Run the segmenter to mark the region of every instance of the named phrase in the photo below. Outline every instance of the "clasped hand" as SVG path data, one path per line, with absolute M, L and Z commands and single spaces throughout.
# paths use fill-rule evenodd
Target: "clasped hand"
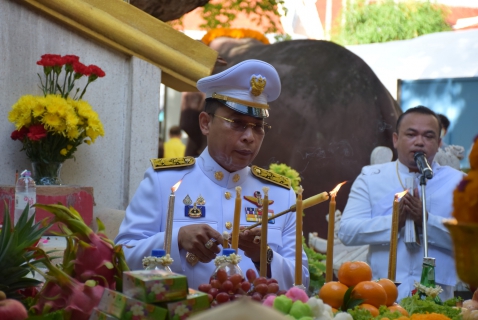
M 423 222 L 423 215 L 422 202 L 420 198 L 418 193 L 418 189 L 415 188 L 413 191 L 413 195 L 409 193 L 405 194 L 402 198 L 399 203 L 399 229 L 404 227 L 406 219 L 408 218 L 412 219 L 417 227 L 421 227 Z M 428 212 L 426 217 L 428 219 Z

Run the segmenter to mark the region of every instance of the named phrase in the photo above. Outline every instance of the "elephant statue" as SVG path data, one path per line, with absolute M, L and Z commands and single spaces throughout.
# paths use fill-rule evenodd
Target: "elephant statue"
M 396 102 L 371 69 L 363 60 L 347 49 L 332 42 L 312 40 L 301 40 L 285 41 L 268 45 L 253 39 L 234 39 L 226 37 L 218 37 L 208 45 L 219 52 L 219 56 L 227 62 L 217 63 L 213 73 L 219 72 L 246 59 L 257 59 L 265 61 L 273 65 L 279 73 L 282 85 L 282 91 L 280 97 L 270 104 L 270 117 L 266 120 L 272 127 L 265 137 L 260 151 L 253 164 L 267 169 L 271 163 L 284 163 L 299 172 L 304 193 L 304 199 L 324 191 L 331 191 L 339 182 L 348 181 L 337 194 L 337 210 L 344 211 L 351 185 L 360 172 L 362 167 L 370 164 L 370 156 L 373 149 L 378 146 L 386 146 L 393 150 L 392 135 L 401 110 Z M 200 93 L 184 93 L 182 102 L 180 125 L 190 138 L 186 151 L 187 155 L 196 156 L 205 148 L 206 142 L 199 129 L 198 116 L 203 107 L 204 96 Z M 304 223 L 304 235 L 316 231 L 320 237 L 326 238 L 327 230 L 326 215 L 328 211 L 327 202 L 305 210 Z M 287 208 L 273 208 L 279 212 Z

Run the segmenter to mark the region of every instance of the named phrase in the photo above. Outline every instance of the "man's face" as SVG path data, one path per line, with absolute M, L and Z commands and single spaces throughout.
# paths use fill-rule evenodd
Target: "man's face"
M 227 107 L 221 107 L 216 110 L 215 117 L 204 112 L 200 113 L 200 125 L 202 133 L 207 136 L 208 149 L 210 154 L 222 167 L 230 172 L 238 171 L 249 165 L 254 159 L 259 151 L 265 134 L 260 134 L 250 126 L 243 130 L 234 129 L 230 122 L 220 118 L 221 117 L 227 118 L 235 121 L 239 121 L 261 125 L 263 120 L 239 113 Z
M 399 128 L 397 128 L 398 132 L 393 134 L 393 140 L 394 146 L 397 151 L 400 162 L 407 166 L 412 171 L 418 171 L 418 169 L 414 159 L 414 154 L 419 151 L 425 153 L 427 160 L 431 163 L 437 152 L 441 141 L 439 134 L 439 125 L 437 119 L 431 115 L 416 113 L 409 113 L 402 118 Z

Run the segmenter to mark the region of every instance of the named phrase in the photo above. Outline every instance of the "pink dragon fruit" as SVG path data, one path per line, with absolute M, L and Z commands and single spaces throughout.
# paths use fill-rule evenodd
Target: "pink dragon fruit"
M 45 258 L 43 261 L 49 271 L 45 274 L 37 269 L 37 271 L 45 277 L 46 281 L 42 289 L 36 297 L 35 304 L 30 308 L 30 312 L 36 315 L 45 314 L 59 310 L 63 310 L 65 319 L 85 320 L 89 319 L 91 313 L 94 307 L 98 305 L 104 290 L 104 286 L 96 285 L 96 281 L 89 280 L 84 283 L 78 281 L 67 274 L 52 264 L 43 250 L 35 248 L 37 255 Z
M 121 291 L 122 272 L 129 270 L 124 258 L 122 246 L 115 246 L 113 241 L 107 238 L 104 232 L 105 228 L 102 222 L 97 217 L 98 233 L 94 233 L 93 230 L 86 225 L 80 215 L 73 207 L 67 208 L 62 205 L 50 205 L 36 204 L 35 206 L 50 212 L 55 216 L 54 220 L 64 224 L 61 228 L 63 235 L 67 237 L 67 247 L 65 251 L 63 262 L 63 271 L 81 282 L 85 282 L 89 280 L 95 280 L 102 286 Z

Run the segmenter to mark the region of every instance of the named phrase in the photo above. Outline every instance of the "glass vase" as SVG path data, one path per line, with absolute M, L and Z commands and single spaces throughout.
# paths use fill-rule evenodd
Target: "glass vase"
M 62 165 L 64 163 L 58 162 L 47 163 L 41 162 L 32 162 L 32 175 L 34 180 L 37 185 L 61 185 L 62 183 L 60 176 Z

